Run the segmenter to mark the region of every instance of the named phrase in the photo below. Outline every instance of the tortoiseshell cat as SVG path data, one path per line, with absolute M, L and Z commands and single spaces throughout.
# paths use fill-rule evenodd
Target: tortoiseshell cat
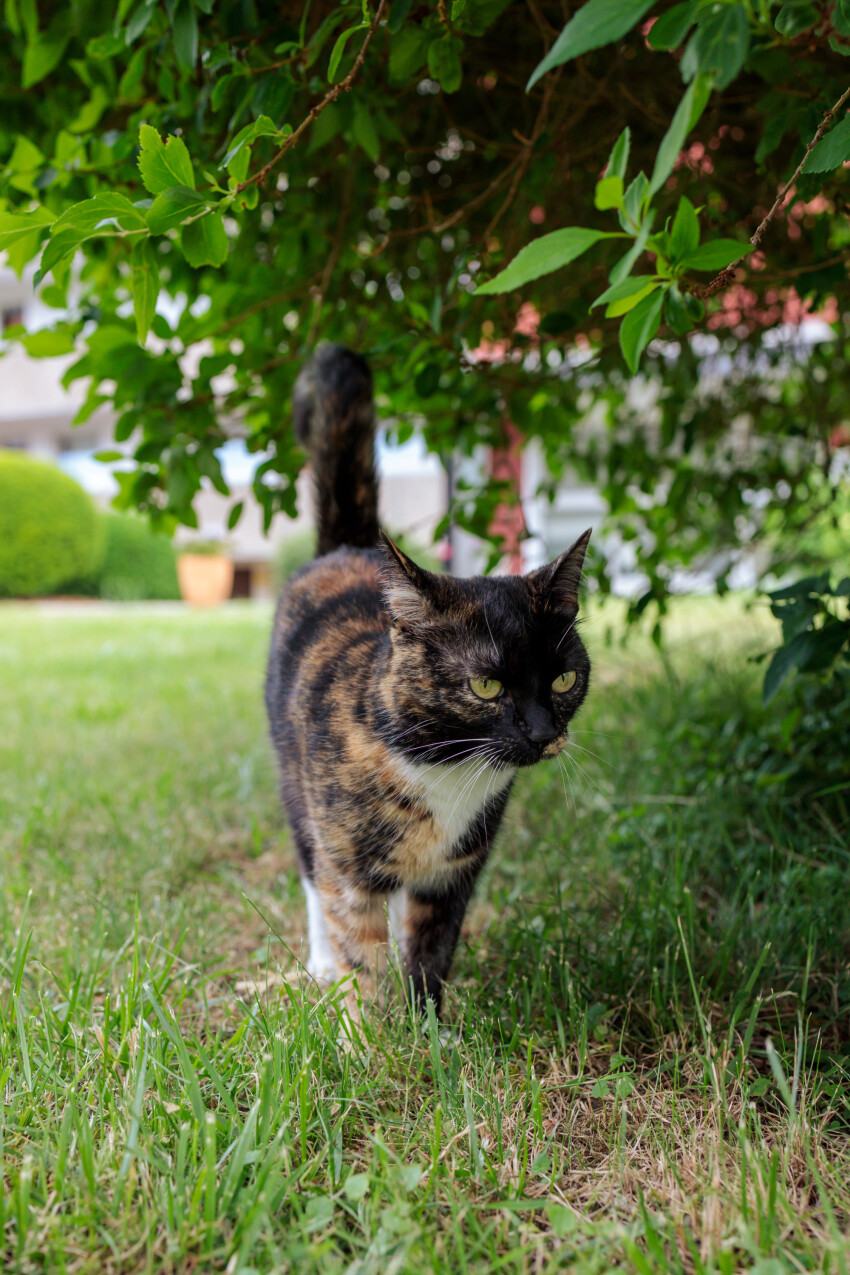
M 308 909 L 310 974 L 326 982 L 356 972 L 362 990 L 371 992 L 392 940 L 397 944 L 419 1005 L 432 998 L 438 1010 L 469 898 L 500 823 L 516 770 L 556 756 L 565 746 L 568 724 L 586 696 L 591 665 L 576 630 L 577 594 L 589 531 L 558 559 L 526 576 L 459 579 L 422 570 L 378 530 L 371 375 L 363 359 L 340 346 L 325 346 L 300 374 L 294 396 L 295 429 L 311 454 L 315 480 L 318 529 L 317 558 L 293 577 L 277 605 L 267 677 L 266 703 L 280 767 L 282 796 L 295 841 Z

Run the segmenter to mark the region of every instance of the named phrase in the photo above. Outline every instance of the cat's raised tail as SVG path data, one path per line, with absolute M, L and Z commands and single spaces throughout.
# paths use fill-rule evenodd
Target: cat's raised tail
M 296 436 L 308 451 L 312 463 L 315 487 L 318 557 L 339 547 L 372 548 L 378 543 L 378 488 L 374 452 L 375 421 L 371 373 L 364 359 L 341 345 L 325 344 L 299 374 L 293 394 L 293 413 Z

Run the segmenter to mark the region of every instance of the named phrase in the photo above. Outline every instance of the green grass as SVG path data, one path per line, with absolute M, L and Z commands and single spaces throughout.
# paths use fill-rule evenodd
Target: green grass
M 1 1258 L 7 1271 L 423 1272 L 724 1272 L 848 1271 L 850 1246 L 848 829 L 823 807 L 791 808 L 781 790 L 735 783 L 734 739 L 758 718 L 758 671 L 744 656 L 773 642 L 762 614 L 707 602 L 682 606 L 664 660 L 642 639 L 623 651 L 604 642 L 619 613 L 601 613 L 586 627 L 597 673 L 568 777 L 552 766 L 524 776 L 469 920 L 446 1005 L 451 1035 L 412 1020 L 394 986 L 359 1028 L 348 1027 L 333 993 L 321 997 L 296 966 L 304 926 L 299 885 L 279 810 L 260 696 L 269 611 L 236 606 L 211 614 L 136 608 L 86 614 L 6 605 L 0 608 L 0 846 L 3 876 L 0 965 L 0 1075 L 3 1085 Z

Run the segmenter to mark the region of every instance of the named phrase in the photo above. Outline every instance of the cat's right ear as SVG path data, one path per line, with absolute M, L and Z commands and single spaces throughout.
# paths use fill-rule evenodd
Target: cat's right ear
M 414 562 L 381 530 L 379 534 L 379 547 L 383 552 L 385 560 L 380 573 L 384 599 L 394 627 L 404 630 L 426 624 L 434 617 L 435 577 Z

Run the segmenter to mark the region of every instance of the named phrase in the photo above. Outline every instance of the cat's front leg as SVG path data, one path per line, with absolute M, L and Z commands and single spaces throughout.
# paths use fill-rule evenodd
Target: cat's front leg
M 342 879 L 327 879 L 317 878 L 316 890 L 324 921 L 324 936 L 327 952 L 333 962 L 335 977 L 339 980 L 349 977 L 356 980 L 360 994 L 366 1001 L 374 998 L 380 978 L 386 970 L 388 939 L 387 911 L 385 895 L 368 892 Z M 355 1012 L 357 999 L 353 987 L 347 998 L 350 1011 Z
M 407 889 L 404 911 L 404 955 L 408 984 L 412 983 L 413 994 L 421 1010 L 425 1011 L 427 999 L 433 1001 L 437 1016 L 441 1011 L 443 987 L 448 976 L 477 873 L 466 871 L 447 886 L 437 890 Z

